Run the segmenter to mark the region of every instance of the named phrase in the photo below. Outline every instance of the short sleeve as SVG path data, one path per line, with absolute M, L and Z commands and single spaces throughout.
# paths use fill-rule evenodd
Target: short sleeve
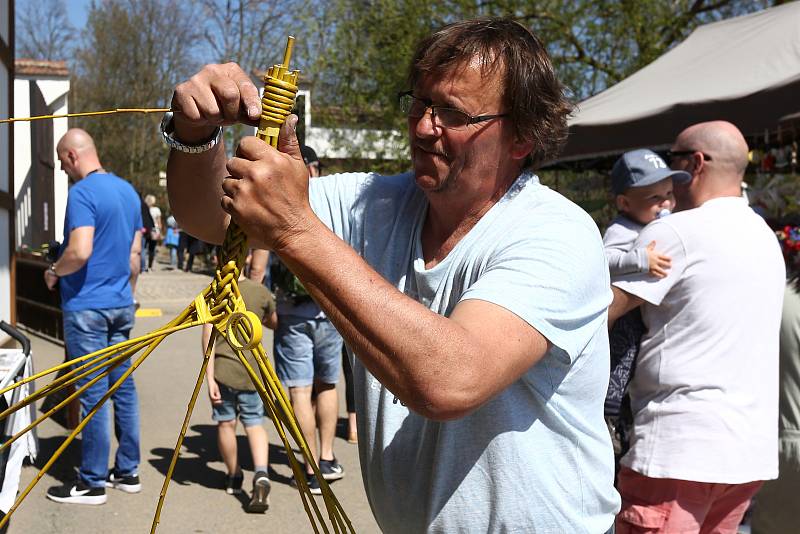
M 606 327 L 607 309 L 611 301 L 609 274 L 599 233 L 590 221 L 562 219 L 541 225 L 517 235 L 516 240 L 498 246 L 486 269 L 475 283 L 463 293 L 461 300 L 480 299 L 495 303 L 516 314 L 535 328 L 554 345 L 564 351 L 572 362 L 587 347 L 599 329 Z
M 682 239 L 676 230 L 665 221 L 657 221 L 647 226 L 641 233 L 634 244 L 635 249 L 645 247 L 652 241 L 656 242 L 655 250 L 671 258 L 671 266 L 665 278 L 657 278 L 649 274 L 633 274 L 621 277 L 615 281 L 613 285 L 626 292 L 641 298 L 653 305 L 660 305 L 665 296 L 681 277 L 687 266 L 686 253 Z
M 69 228 L 63 229 L 66 236 L 76 228 L 89 226 L 96 227 L 96 208 L 91 193 L 88 188 L 83 188 L 73 187 L 68 196 L 66 211 Z

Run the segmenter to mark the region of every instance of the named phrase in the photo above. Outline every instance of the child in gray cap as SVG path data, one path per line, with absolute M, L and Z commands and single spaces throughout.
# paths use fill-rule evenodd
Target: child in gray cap
M 687 172 L 671 170 L 660 156 L 646 148 L 625 153 L 616 162 L 611 173 L 614 201 L 619 214 L 610 224 L 604 235 L 603 240 L 612 280 L 623 275 L 636 273 L 647 274 L 660 278 L 665 277 L 670 266 L 670 258 L 656 251 L 656 242 L 651 242 L 646 247 L 632 248 L 642 229 L 655 219 L 669 214 L 675 205 L 672 189 L 673 181 L 685 182 L 692 178 Z M 604 409 L 607 423 L 612 436 L 617 463 L 627 450 L 632 419 L 627 389 L 634 372 L 641 338 L 645 330 L 640 310 L 636 308 L 616 321 L 609 334 L 611 365 L 609 383 Z
M 672 190 L 673 180 L 681 182 L 689 181 L 691 177 L 687 172 L 671 170 L 660 156 L 648 149 L 640 149 L 624 153 L 614 165 L 611 173 L 614 201 L 619 214 L 609 225 L 603 237 L 604 246 L 612 278 L 616 276 L 635 273 L 647 273 L 660 278 L 665 277 L 670 264 L 670 259 L 655 250 L 656 244 L 651 242 L 645 247 L 632 249 L 634 242 L 645 225 L 659 217 L 669 214 L 674 207 L 675 202 Z

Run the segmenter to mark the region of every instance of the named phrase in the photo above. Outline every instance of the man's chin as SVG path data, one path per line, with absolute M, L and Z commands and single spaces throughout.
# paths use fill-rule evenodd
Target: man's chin
M 441 183 L 441 181 L 437 176 L 430 173 L 417 171 L 415 174 L 415 181 L 418 186 L 422 189 L 428 191 L 437 190 Z

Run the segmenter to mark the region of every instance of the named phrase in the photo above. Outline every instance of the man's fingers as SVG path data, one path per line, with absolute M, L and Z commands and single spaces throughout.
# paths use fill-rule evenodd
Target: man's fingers
M 255 137 L 243 137 L 240 141 L 236 151 L 236 155 L 241 158 L 252 161 L 262 159 L 269 151 L 274 150 L 264 141 Z
M 298 119 L 296 115 L 293 114 L 288 116 L 281 128 L 278 139 L 278 150 L 294 158 L 302 161 L 302 155 L 300 149 L 300 145 L 296 135 L 296 127 Z
M 240 180 L 236 178 L 230 176 L 225 178 L 224 178 L 221 184 L 221 187 L 226 197 L 233 198 L 238 190 Z
M 260 115 L 260 103 L 257 89 L 244 71 L 235 62 L 222 65 L 208 65 L 187 81 L 178 85 L 173 95 L 172 106 L 174 110 L 180 110 L 183 117 L 180 119 L 194 126 L 229 124 L 240 122 L 256 125 Z
M 215 78 L 210 81 L 210 86 L 213 94 L 217 102 L 217 106 L 221 115 L 221 122 L 224 124 L 232 124 L 237 122 L 240 117 L 239 115 L 241 95 L 239 85 L 233 80 L 229 78 Z
M 251 123 L 257 124 L 260 118 L 261 112 L 261 104 L 258 90 L 255 85 L 251 82 L 249 78 L 236 82 L 240 85 L 241 99 L 244 108 Z

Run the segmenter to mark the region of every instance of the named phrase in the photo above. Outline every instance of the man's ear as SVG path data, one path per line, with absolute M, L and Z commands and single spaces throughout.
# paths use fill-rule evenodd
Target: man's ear
M 516 160 L 525 159 L 532 151 L 534 147 L 534 141 L 524 141 L 518 140 L 513 143 L 511 150 L 511 157 Z
M 67 153 L 67 157 L 70 162 L 71 165 L 76 166 L 78 161 L 78 155 L 76 150 L 73 149 L 69 149 Z
M 694 168 L 690 172 L 693 179 L 701 173 L 703 169 L 705 162 L 704 157 L 702 153 L 694 153 L 692 156 L 692 161 L 694 164 Z

